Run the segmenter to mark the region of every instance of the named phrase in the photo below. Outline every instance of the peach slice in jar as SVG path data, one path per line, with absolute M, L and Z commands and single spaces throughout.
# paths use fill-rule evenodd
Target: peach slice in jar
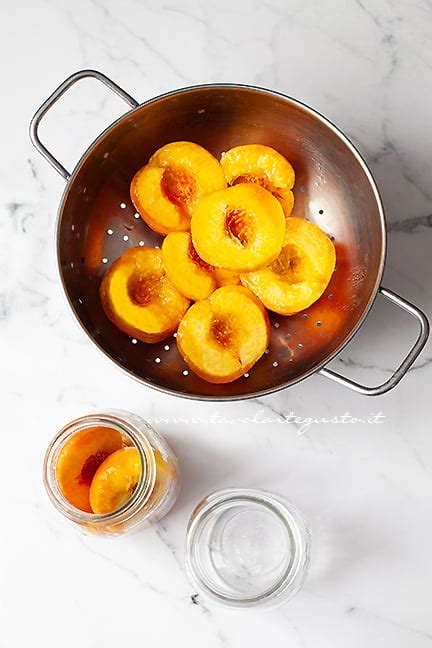
M 221 163 L 228 185 L 235 185 L 239 183 L 250 182 L 259 184 L 273 194 L 279 201 L 287 217 L 291 214 L 294 204 L 294 195 L 292 191 L 295 179 L 294 169 L 288 160 L 277 151 L 269 146 L 257 144 L 236 146 L 224 153 L 221 158 Z
M 244 183 L 205 195 L 198 201 L 193 212 L 191 223 L 191 231 L 193 244 L 199 256 L 208 263 L 214 266 L 237 272 L 249 271 L 264 267 L 273 261 L 278 255 L 281 249 L 285 233 L 285 219 L 283 211 L 277 199 L 259 185 Z
M 225 286 L 216 290 L 209 299 L 193 304 L 180 323 L 177 334 L 177 344 L 181 355 L 192 371 L 205 380 L 212 383 L 226 383 L 234 381 L 250 369 L 263 354 L 268 345 L 270 328 L 267 313 L 262 305 L 251 292 L 241 286 Z
M 104 514 L 111 513 L 117 510 L 129 500 L 139 482 L 142 472 L 142 464 L 139 451 L 134 447 L 124 447 L 109 455 L 107 458 L 99 467 L 95 473 L 90 488 L 89 497 L 91 509 L 95 514 Z
M 202 260 L 198 255 L 192 243 L 191 237 L 189 232 L 174 232 L 167 235 L 162 244 L 162 256 L 165 270 L 170 280 L 181 293 L 187 298 L 196 301 L 209 297 L 216 288 L 216 280 L 214 276 L 214 268 Z
M 129 249 L 113 264 L 104 277 L 99 290 L 103 307 L 110 320 L 122 331 L 131 336 L 144 342 L 152 343 L 157 342 L 171 335 L 176 329 L 183 315 L 189 306 L 189 302 L 170 281 L 165 271 L 160 250 L 148 247 L 138 247 Z
M 89 427 L 76 433 L 64 444 L 59 453 L 56 465 L 56 477 L 58 485 L 64 497 L 75 507 L 86 512 L 92 512 L 89 499 L 90 484 L 98 468 L 105 460 L 110 455 L 122 447 L 123 443 L 122 435 L 114 429 L 106 427 Z
M 181 141 L 167 144 L 154 153 L 147 164 L 136 173 L 131 183 L 130 192 L 132 202 L 143 219 L 153 230 L 163 235 L 176 231 L 184 231 L 189 229 L 192 209 L 201 195 L 227 187 L 220 162 L 209 152 L 200 145 L 190 142 Z
M 142 474 L 142 464 L 140 454 L 137 448 L 129 446 L 121 449 L 113 453 L 100 465 L 93 478 L 90 488 L 89 498 L 92 511 L 96 514 L 108 514 L 116 511 L 124 505 L 134 493 Z M 154 485 L 149 502 L 152 506 L 165 495 L 176 475 L 173 467 L 168 461 L 164 459 L 159 451 L 153 448 L 152 450 L 155 462 L 156 474 Z
M 316 225 L 302 218 L 291 217 L 286 220 L 286 232 L 283 246 L 280 254 L 276 260 L 266 268 L 241 275 L 242 284 L 251 290 L 267 308 L 282 315 L 292 315 L 311 306 L 324 292 L 332 276 L 336 261 L 335 247 L 327 235 Z

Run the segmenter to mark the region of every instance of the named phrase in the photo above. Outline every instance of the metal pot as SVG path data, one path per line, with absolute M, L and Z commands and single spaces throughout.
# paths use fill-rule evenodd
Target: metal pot
M 275 92 L 255 87 L 230 84 L 200 85 L 170 92 L 140 104 L 105 75 L 92 70 L 83 70 L 66 79 L 36 112 L 30 127 L 31 139 L 38 150 L 67 181 L 59 208 L 57 226 L 57 252 L 60 275 L 69 304 L 84 330 L 100 349 L 123 370 L 146 385 L 174 395 L 205 400 L 232 400 L 263 395 L 288 387 L 317 372 L 363 394 L 381 395 L 393 388 L 406 373 L 425 345 L 428 335 L 428 322 L 421 310 L 380 285 L 385 259 L 386 236 L 383 206 L 372 175 L 361 155 L 343 133 L 319 113 L 298 101 Z M 100 281 L 107 268 L 129 245 L 160 245 L 161 238 L 147 227 L 134 211 L 129 196 L 130 179 L 157 148 L 169 141 L 188 140 L 199 143 L 218 156 L 232 146 L 248 143 L 262 143 L 276 148 L 292 162 L 296 175 L 294 214 L 313 220 L 336 241 L 337 268 L 324 296 L 306 312 L 290 317 L 273 316 L 270 348 L 248 375 L 230 384 L 213 386 L 189 372 L 178 352 L 173 338 L 154 345 L 137 342 L 122 333 L 104 316 L 99 297 Z M 126 101 L 131 110 L 106 129 L 91 145 L 70 174 L 41 142 L 37 133 L 41 119 L 68 88 L 84 77 L 94 77 Z M 368 313 L 378 293 L 413 316 L 419 324 L 420 332 L 413 346 L 393 375 L 381 385 L 370 387 L 357 383 L 325 367 L 354 336 Z

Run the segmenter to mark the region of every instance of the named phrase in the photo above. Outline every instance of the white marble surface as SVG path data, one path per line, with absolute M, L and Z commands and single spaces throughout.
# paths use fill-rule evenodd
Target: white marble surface
M 422 648 L 432 644 L 430 535 L 432 531 L 432 440 L 430 418 L 432 351 L 429 345 L 398 389 L 377 400 L 360 396 L 316 376 L 286 392 L 257 401 L 232 404 L 202 404 L 166 397 L 143 387 L 123 375 L 90 344 L 69 314 L 56 274 L 53 237 L 56 210 L 64 182 L 32 148 L 27 137 L 28 122 L 37 106 L 70 73 L 86 66 L 102 70 L 141 101 L 168 89 L 201 82 L 224 81 L 260 84 L 293 95 L 325 113 L 352 137 L 370 162 L 383 196 L 388 217 L 389 249 L 384 283 L 431 313 L 432 186 L 431 182 L 432 116 L 432 3 L 428 0 L 409 2 L 360 0 L 317 3 L 311 0 L 170 2 L 87 0 L 3 0 L 0 45 L 3 89 L 0 170 L 0 326 L 2 401 L 1 491 L 2 495 L 1 647 L 113 648 L 120 645 L 250 648 L 265 645 L 298 648 Z M 48 442 L 60 426 L 73 416 L 104 407 L 124 407 L 146 416 L 199 416 L 209 423 L 164 423 L 159 426 L 179 454 L 185 480 L 178 505 L 159 527 L 134 536 L 105 541 L 81 536 L 60 519 L 45 496 L 41 481 L 41 461 Z M 196 501 L 209 490 L 228 485 L 254 486 L 277 491 L 291 498 L 310 519 L 313 535 L 312 566 L 304 590 L 288 606 L 272 611 L 233 612 L 190 600 L 194 592 L 183 571 L 183 547 L 186 521 Z M 90 140 L 122 110 L 122 104 L 89 80 L 72 90 L 48 119 L 42 135 L 70 170 Z M 361 333 L 334 366 L 371 383 L 385 379 L 415 333 L 407 317 L 379 302 Z M 301 435 L 295 425 L 261 420 L 292 412 L 301 417 L 321 418 L 348 413 L 359 418 L 381 411 L 385 419 L 380 425 L 314 423 Z M 262 422 L 232 423 L 229 418 L 255 416 Z

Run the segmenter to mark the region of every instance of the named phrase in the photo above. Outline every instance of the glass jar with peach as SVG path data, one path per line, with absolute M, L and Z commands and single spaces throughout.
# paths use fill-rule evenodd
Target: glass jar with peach
M 87 415 L 74 420 L 63 427 L 51 443 L 45 455 L 44 468 L 44 483 L 49 497 L 58 511 L 86 532 L 107 535 L 117 535 L 131 530 L 142 524 L 156 522 L 168 512 L 177 498 L 179 487 L 178 463 L 175 454 L 163 438 L 143 418 L 128 412 L 112 410 L 106 412 Z

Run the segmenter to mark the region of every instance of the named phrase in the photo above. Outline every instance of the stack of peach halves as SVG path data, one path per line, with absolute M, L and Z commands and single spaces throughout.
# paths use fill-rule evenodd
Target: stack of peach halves
M 142 247 L 128 249 L 111 267 L 102 281 L 101 298 L 106 314 L 120 330 L 146 343 L 158 342 L 176 331 L 178 348 L 185 361 L 194 372 L 211 383 L 227 383 L 239 378 L 255 364 L 268 346 L 270 329 L 266 308 L 282 315 L 291 315 L 307 308 L 323 294 L 335 267 L 335 251 L 332 242 L 318 227 L 305 219 L 290 216 L 293 206 L 294 171 L 290 163 L 274 149 L 261 145 L 238 146 L 223 154 L 220 162 L 201 146 L 190 142 L 175 142 L 160 148 L 136 174 L 131 183 L 131 198 L 139 214 L 152 229 L 165 237 L 161 249 Z

